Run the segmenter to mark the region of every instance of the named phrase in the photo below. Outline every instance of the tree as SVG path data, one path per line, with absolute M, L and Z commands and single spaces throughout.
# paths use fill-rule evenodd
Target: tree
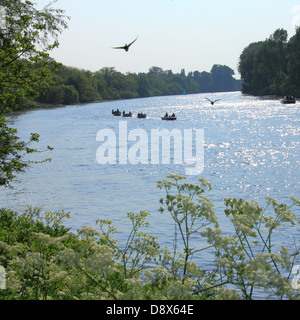
M 288 34 L 284 29 L 277 29 L 269 38 L 264 41 L 253 43 L 246 47 L 240 56 L 239 71 L 243 80 L 243 93 L 258 95 L 281 95 L 292 94 L 296 96 L 300 96 L 300 53 L 300 32 L 297 27 L 296 34 L 287 42 Z
M 249 94 L 252 93 L 252 88 L 254 80 L 254 60 L 263 43 L 264 42 L 254 42 L 256 43 L 251 43 L 249 46 L 244 49 L 240 57 L 239 65 L 238 69 L 242 79 L 244 80 L 243 82 L 243 86 L 242 91 Z
M 73 69 L 73 71 L 69 77 L 67 83 L 67 85 L 71 85 L 75 87 L 79 95 L 79 101 L 84 103 L 85 102 L 89 102 L 94 101 L 100 99 L 99 92 L 98 94 L 97 89 L 93 82 L 93 76 L 91 72 L 87 71 L 82 71 L 75 69 Z
M 138 78 L 138 93 L 140 97 L 148 97 L 149 95 L 149 84 L 146 76 L 142 75 L 141 74 Z
M 0 158 L 0 185 L 9 185 L 11 180 L 15 177 L 14 173 L 24 170 L 29 164 L 23 160 L 23 155 L 37 151 L 28 147 L 28 143 L 38 141 L 38 134 L 33 134 L 27 143 L 20 141 L 16 135 L 17 131 L 7 127 L 5 117 L 7 113 L 20 108 L 26 99 L 31 99 L 37 96 L 40 88 L 49 86 L 47 79 L 51 76 L 51 70 L 59 66 L 49 58 L 49 52 L 58 46 L 57 37 L 62 30 L 67 27 L 62 10 L 54 9 L 49 5 L 40 11 L 36 9 L 30 1 L 14 0 L 0 0 L 0 4 L 2 15 L 0 29 L 0 126 L 1 133 Z
M 285 67 L 283 48 L 284 50 L 283 43 L 276 40 L 276 31 L 269 39 L 263 42 L 252 43 L 245 49 L 240 57 L 239 72 L 241 73 L 241 77 L 244 79 L 243 92 L 258 95 L 264 95 L 275 94 L 279 92 L 281 75 Z
M 199 71 L 195 71 L 194 74 L 194 78 L 197 83 L 198 83 L 200 92 L 209 92 L 211 91 L 212 79 L 212 74 L 205 71 L 200 73 Z
M 214 65 L 211 70 L 212 81 L 212 85 L 211 90 L 214 91 L 223 91 L 221 92 L 234 91 L 235 89 L 235 80 L 232 76 L 234 75 L 234 71 L 230 68 L 228 66 L 220 65 Z
M 190 94 L 202 92 L 217 91 L 233 91 L 240 90 L 241 86 L 240 82 L 232 77 L 233 71 L 228 67 L 224 66 L 220 66 L 220 70 L 228 71 L 228 76 L 223 78 L 218 76 L 217 65 L 212 69 L 215 75 L 214 84 L 212 74 L 207 72 L 189 72 L 187 77 L 183 68 L 179 74 L 173 74 L 172 70 L 164 70 L 158 67 L 154 67 L 150 68 L 148 73 L 129 73 L 123 74 L 119 72 L 113 67 L 106 67 L 96 72 L 92 72 L 71 67 L 62 66 L 57 70 L 53 70 L 50 83 L 57 88 L 49 88 L 40 90 L 40 96 L 34 100 L 37 102 L 54 104 L 61 103 L 66 104 L 99 100 L 111 100 L 168 95 L 177 95 L 186 92 Z M 54 95 L 57 90 L 57 96 Z
M 62 87 L 64 91 L 64 99 L 63 103 L 66 104 L 77 104 L 79 101 L 79 95 L 76 89 L 72 86 L 63 85 Z
M 30 1 L 12 0 L 0 0 L 0 4 L 5 10 L 5 20 L 0 30 L 0 87 L 1 91 L 0 98 L 0 114 L 21 107 L 23 99 L 36 97 L 38 93 L 38 89 L 44 86 L 48 86 L 47 78 L 51 75 L 50 70 L 59 66 L 50 59 L 48 52 L 58 46 L 57 38 L 58 34 L 66 25 L 61 10 L 52 9 L 49 5 L 41 11 L 36 10 Z M 51 36 L 53 42 L 50 42 L 49 36 Z
M 148 73 L 149 75 L 158 76 L 164 75 L 164 73 L 163 69 L 159 67 L 154 66 L 149 69 L 149 73 Z
M 270 40 L 274 41 L 282 45 L 283 44 L 287 42 L 288 34 L 286 30 L 282 29 L 278 29 L 270 36 Z
M 296 32 L 296 33 L 289 41 L 287 45 L 287 65 L 289 80 L 289 88 L 290 92 L 296 96 L 300 96 L 300 27 L 297 27 Z

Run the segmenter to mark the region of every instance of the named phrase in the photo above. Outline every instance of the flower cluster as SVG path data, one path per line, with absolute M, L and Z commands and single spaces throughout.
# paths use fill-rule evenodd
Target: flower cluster
M 232 234 L 223 235 L 218 223 L 211 201 L 203 193 L 211 188 L 207 181 L 200 179 L 198 184 L 188 184 L 185 177 L 172 175 L 158 182 L 158 186 L 166 190 L 166 198 L 160 200 L 161 206 L 160 212 L 170 214 L 175 226 L 173 248 L 161 247 L 157 237 L 147 232 L 151 226 L 147 221 L 149 212 L 131 213 L 126 214 L 131 223 L 126 243 L 120 244 L 114 237 L 116 231 L 111 220 L 96 220 L 96 227 L 83 227 L 75 234 L 63 225 L 63 220 L 70 216 L 65 211 L 41 213 L 41 209 L 29 207 L 22 215 L 2 208 L 0 212 L 0 266 L 5 269 L 6 287 L 0 291 L 0 299 L 44 300 L 127 299 L 166 299 L 170 300 L 189 299 L 299 299 L 299 277 L 295 273 L 300 254 L 299 243 L 294 237 L 294 246 L 288 248 L 274 241 L 277 234 L 296 224 L 300 221 L 287 205 L 278 204 L 274 199 L 266 198 L 267 204 L 263 210 L 256 202 L 233 199 L 225 199 L 225 215 L 229 218 L 232 225 Z M 213 255 L 213 268 L 208 269 L 195 263 L 195 258 L 199 258 L 205 249 Z M 299 199 L 291 198 L 295 207 L 300 205 Z

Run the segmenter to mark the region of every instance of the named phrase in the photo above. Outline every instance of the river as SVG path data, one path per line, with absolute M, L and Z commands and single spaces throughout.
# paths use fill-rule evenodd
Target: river
M 161 158 L 155 164 L 150 156 L 151 144 L 151 130 L 175 130 L 184 137 L 184 130 L 195 132 L 198 130 L 204 134 L 202 158 L 203 162 L 197 173 L 188 176 L 188 181 L 196 182 L 199 177 L 207 179 L 212 184 L 212 190 L 206 194 L 212 200 L 221 228 L 225 230 L 231 226 L 224 214 L 224 198 L 232 197 L 258 201 L 261 205 L 265 204 L 264 196 L 276 198 L 280 203 L 291 203 L 289 197 L 293 195 L 300 198 L 299 186 L 300 176 L 299 166 L 300 156 L 300 110 L 299 103 L 292 105 L 282 105 L 278 99 L 266 99 L 243 95 L 239 92 L 220 93 L 159 97 L 68 106 L 48 109 L 38 109 L 18 114 L 9 118 L 10 124 L 17 128 L 20 138 L 28 140 L 31 132 L 40 133 L 40 142 L 35 146 L 42 151 L 49 145 L 55 149 L 51 152 L 46 152 L 30 157 L 34 159 L 52 158 L 51 162 L 31 166 L 25 173 L 19 174 L 13 183 L 14 189 L 2 189 L 0 197 L 0 206 L 22 211 L 29 205 L 41 207 L 43 211 L 63 209 L 71 213 L 71 219 L 65 223 L 75 231 L 84 225 L 94 226 L 97 219 L 111 219 L 119 232 L 118 237 L 121 242 L 126 238 L 130 225 L 125 213 L 132 211 L 148 210 L 151 214 L 149 232 L 158 236 L 161 244 L 172 246 L 174 224 L 167 214 L 161 215 L 158 211 L 160 206 L 159 199 L 164 196 L 164 192 L 156 187 L 156 182 L 172 173 L 185 175 L 187 167 L 192 167 L 188 162 L 176 163 L 171 155 L 170 162 L 163 160 L 166 151 L 160 147 Z M 96 157 L 99 148 L 106 142 L 97 140 L 98 131 L 115 133 L 116 149 L 120 147 L 120 136 L 127 138 L 130 133 L 143 133 L 147 138 L 149 158 L 142 164 L 134 164 L 132 160 L 122 165 L 118 152 L 115 163 L 100 164 Z M 114 117 L 111 112 L 113 108 L 133 112 L 133 118 Z M 177 121 L 162 121 L 161 117 L 167 112 L 176 114 Z M 292 234 L 299 240 L 299 227 L 289 231 L 288 237 Z M 136 115 L 140 112 L 147 113 L 147 119 L 137 119 Z M 137 143 L 128 141 L 127 152 Z M 211 105 L 205 98 L 221 100 Z M 126 128 L 126 134 L 120 132 L 120 128 Z M 300 218 L 299 209 L 295 208 L 296 212 Z M 282 241 L 288 235 L 282 234 Z

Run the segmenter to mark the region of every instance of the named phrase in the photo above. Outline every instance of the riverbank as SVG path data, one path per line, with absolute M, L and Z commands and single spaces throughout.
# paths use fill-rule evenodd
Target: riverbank
M 78 107 L 87 105 L 91 104 L 102 103 L 108 102 L 133 100 L 138 99 L 142 99 L 140 98 L 131 98 L 127 99 L 123 99 L 97 100 L 82 103 L 64 104 L 59 104 L 41 103 L 35 102 L 32 104 L 28 106 L 22 108 L 16 111 L 11 112 L 12 114 L 16 114 L 19 112 L 23 112 L 29 110 L 29 111 L 43 109 L 50 109 L 64 107 L 69 105 L 70 106 L 78 106 Z M 255 96 L 247 94 L 242 93 L 245 97 L 247 96 L 257 98 L 263 100 L 277 100 L 282 101 L 283 97 L 281 96 L 271 95 Z M 227 93 L 225 92 L 214 92 L 214 94 Z M 300 98 L 300 97 L 295 97 L 296 99 L 296 104 Z M 169 97 L 167 96 L 152 96 L 155 97 Z M 196 94 L 204 94 L 202 93 L 193 93 Z M 209 92 L 207 92 L 207 94 L 212 94 Z M 144 97 L 146 99 L 150 97 Z M 180 95 L 174 95 L 177 96 L 182 96 Z M 235 91 L 238 92 L 240 91 Z

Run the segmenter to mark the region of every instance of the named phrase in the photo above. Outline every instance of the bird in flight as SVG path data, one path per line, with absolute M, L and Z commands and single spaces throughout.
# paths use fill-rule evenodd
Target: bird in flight
M 113 47 L 113 49 L 123 49 L 127 52 L 128 52 L 130 47 L 138 38 L 138 36 L 136 39 L 129 44 L 127 45 L 126 43 L 124 46 L 118 47 Z
M 213 101 L 209 100 L 211 99 L 205 98 L 206 100 L 210 101 L 211 105 L 214 105 L 214 103 L 221 100 L 222 99 L 218 99 Z

